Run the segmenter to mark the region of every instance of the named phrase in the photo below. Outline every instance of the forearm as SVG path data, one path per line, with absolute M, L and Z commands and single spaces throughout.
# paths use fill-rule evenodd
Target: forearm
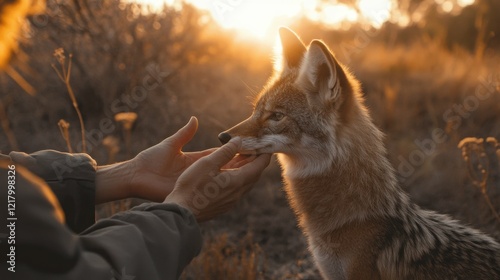
M 106 166 L 101 166 L 97 167 L 96 178 L 96 190 L 95 203 L 97 204 L 122 199 L 134 197 L 156 202 L 161 202 L 171 192 L 174 183 L 171 177 L 164 177 L 160 174 L 155 173 L 144 169 L 132 159 L 127 161 Z
M 96 174 L 96 188 L 95 203 L 97 204 L 132 197 L 131 180 L 135 172 L 131 169 L 131 161 L 127 161 L 105 166 L 98 166 Z

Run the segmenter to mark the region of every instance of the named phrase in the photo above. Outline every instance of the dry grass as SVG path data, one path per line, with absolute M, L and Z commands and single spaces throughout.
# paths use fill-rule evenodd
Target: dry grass
M 260 246 L 253 241 L 251 232 L 236 242 L 229 239 L 227 234 L 225 233 L 211 238 L 205 238 L 204 247 L 202 253 L 194 259 L 188 268 L 181 277 L 181 279 L 211 280 L 214 279 L 236 279 L 247 280 L 262 279 L 265 271 L 265 256 Z
M 500 216 L 493 205 L 488 194 L 488 181 L 490 173 L 490 160 L 486 151 L 488 147 L 485 146 L 490 144 L 494 152 L 493 156 L 496 158 L 500 156 L 500 146 L 496 138 L 492 137 L 488 137 L 486 141 L 485 140 L 472 137 L 462 139 L 462 140 L 457 147 L 462 150 L 462 156 L 467 166 L 468 174 L 472 181 L 473 185 L 479 189 L 492 213 L 492 214 L 497 220 L 500 225 Z
M 67 149 L 69 153 L 73 153 L 73 150 L 71 144 L 71 140 L 69 136 L 69 130 L 70 124 L 63 119 L 62 119 L 60 120 L 59 120 L 58 124 L 61 134 L 61 135 L 65 141 L 67 146 Z
M 121 212 L 126 211 L 132 207 L 132 199 L 123 199 L 123 200 L 107 202 L 96 206 L 95 215 L 96 221 L 98 220 L 107 218 L 112 216 L 117 213 Z
M 121 126 L 126 147 L 127 157 L 131 158 L 131 135 L 133 126 L 138 116 L 135 112 L 123 112 L 116 114 L 114 117 L 115 121 L 119 123 Z
M 59 64 L 61 70 L 57 69 L 53 63 L 52 68 L 54 69 L 58 76 L 65 85 L 73 107 L 77 113 L 80 124 L 82 144 L 82 148 L 81 152 L 86 153 L 87 149 L 86 148 L 85 127 L 82 115 L 80 110 L 72 87 L 70 82 L 72 67 L 72 54 L 68 54 L 67 65 L 66 62 L 66 56 L 63 48 L 59 48 L 55 50 L 54 54 Z

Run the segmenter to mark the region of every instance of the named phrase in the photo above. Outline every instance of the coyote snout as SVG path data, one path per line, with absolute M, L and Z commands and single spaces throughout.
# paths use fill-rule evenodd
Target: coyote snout
M 229 133 L 225 132 L 223 132 L 218 135 L 218 138 L 222 144 L 225 144 L 229 142 L 232 138 L 232 137 Z
M 258 112 L 256 111 L 251 117 L 228 130 L 219 134 L 219 139 L 222 143 L 226 143 L 233 137 L 242 137 L 242 149 L 239 153 L 251 154 L 274 153 L 289 153 L 291 152 L 290 148 L 294 147 L 293 136 L 290 132 L 295 126 L 284 113 L 271 111 L 266 111 Z M 265 104 L 257 105 L 258 106 L 262 106 Z
M 242 153 L 277 153 L 283 170 L 287 195 L 298 217 L 300 225 L 307 237 L 310 249 L 324 279 L 500 279 L 500 246 L 496 241 L 480 232 L 462 225 L 446 216 L 421 209 L 410 201 L 408 195 L 399 187 L 394 171 L 387 159 L 381 133 L 373 123 L 363 102 L 358 82 L 335 57 L 323 42 L 314 39 L 307 48 L 292 31 L 282 28 L 280 34 L 283 49 L 282 70 L 274 75 L 257 99 L 253 113 L 248 119 L 219 135 L 220 142 L 226 143 L 233 137 L 242 137 Z

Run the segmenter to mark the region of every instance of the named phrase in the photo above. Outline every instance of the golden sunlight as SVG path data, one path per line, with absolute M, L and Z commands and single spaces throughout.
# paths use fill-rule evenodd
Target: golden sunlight
M 284 1 L 262 0 L 247 1 L 243 0 L 216 0 L 212 1 L 198 0 L 184 0 L 199 8 L 210 12 L 218 23 L 224 28 L 240 30 L 244 36 L 248 35 L 270 42 L 274 39 L 275 30 L 282 25 L 288 25 L 297 17 L 304 16 L 314 21 L 322 23 L 333 28 L 349 28 L 352 23 L 359 22 L 379 29 L 385 22 L 391 21 L 404 26 L 410 23 L 410 16 L 399 11 L 398 0 L 357 0 L 351 5 L 341 3 L 318 0 L 289 0 L 285 3 Z M 435 0 L 436 4 L 440 5 L 443 11 L 448 12 L 473 4 L 476 0 Z M 163 4 L 176 5 L 180 0 L 126 0 L 148 5 L 154 10 L 162 8 Z
M 153 11 L 161 11 L 164 5 L 173 5 L 175 1 L 176 0 L 125 0 L 128 2 L 134 2 L 145 5 L 151 9 Z
M 382 26 L 390 17 L 391 12 L 393 9 L 393 0 L 358 0 L 358 6 L 362 16 L 372 25 L 377 28 Z
M 312 20 L 317 21 L 336 28 L 341 28 L 342 23 L 350 23 L 358 21 L 359 17 L 358 12 L 354 8 L 347 5 L 343 4 L 314 3 L 314 1 L 311 1 L 309 7 L 308 5 L 304 11 L 305 15 Z
M 258 38 L 264 38 L 273 28 L 286 23 L 286 21 L 300 13 L 302 9 L 302 0 L 290 0 L 285 3 L 277 1 L 261 0 L 246 1 L 240 0 L 220 0 L 212 1 L 190 0 L 191 3 L 200 8 L 210 11 L 218 23 L 225 28 L 230 28 L 245 31 Z
M 463 7 L 471 5 L 475 3 L 475 0 L 458 0 L 458 2 L 457 2 L 459 6 Z

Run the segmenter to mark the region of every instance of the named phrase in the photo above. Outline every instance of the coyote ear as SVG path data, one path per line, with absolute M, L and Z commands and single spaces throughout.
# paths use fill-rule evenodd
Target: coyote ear
M 287 69 L 299 67 L 301 61 L 303 56 L 306 51 L 306 47 L 297 35 L 291 30 L 285 27 L 281 27 L 279 30 L 282 48 L 283 69 Z
M 338 64 L 336 63 L 332 54 L 326 45 L 322 42 L 318 40 L 312 41 L 301 65 L 299 73 L 298 82 L 310 95 L 313 94 L 312 98 L 308 97 L 309 101 L 315 103 L 319 101 L 325 104 L 331 103 L 338 99 L 341 91 L 341 87 L 337 71 Z

